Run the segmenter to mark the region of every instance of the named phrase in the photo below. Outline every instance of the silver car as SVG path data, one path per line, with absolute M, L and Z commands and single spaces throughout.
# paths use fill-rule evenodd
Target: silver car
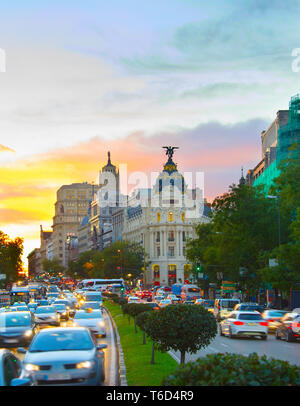
M 40 325 L 50 325 L 59 326 L 60 324 L 60 316 L 59 314 L 53 306 L 38 306 L 34 314 L 35 320 L 36 323 Z
M 268 335 L 268 322 L 262 318 L 259 312 L 255 311 L 233 311 L 224 319 L 220 323 L 220 329 L 219 331 L 221 336 L 227 335 L 231 338 L 245 336 L 258 336 L 265 340 L 267 339 Z
M 101 385 L 104 381 L 104 354 L 102 350 L 107 347 L 106 343 L 97 345 L 90 332 L 87 328 L 76 328 L 66 327 L 64 328 L 49 328 L 40 330 L 33 340 L 27 352 L 22 348 L 18 348 L 18 353 L 25 353 L 23 364 L 26 371 L 33 375 L 38 385 Z
M 106 335 L 106 331 L 105 322 L 102 315 L 102 311 L 100 310 L 84 309 L 86 310 L 78 310 L 75 315 L 74 317 L 74 321 L 73 326 L 85 327 L 89 328 L 96 336 L 100 336 L 105 337 Z

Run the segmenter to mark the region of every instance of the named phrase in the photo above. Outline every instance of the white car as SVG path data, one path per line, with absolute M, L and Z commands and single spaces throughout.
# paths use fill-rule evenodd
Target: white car
M 84 309 L 86 310 L 78 310 L 75 315 L 74 318 L 73 322 L 73 326 L 86 327 L 90 329 L 96 336 L 100 336 L 105 337 L 106 335 L 106 329 L 104 320 L 102 315 L 102 311 L 100 309 L 96 310 L 88 309 Z
M 220 322 L 220 329 L 219 331 L 221 336 L 226 335 L 232 338 L 240 336 L 258 336 L 265 340 L 267 339 L 268 335 L 268 322 L 261 316 L 259 312 L 255 311 L 232 311 L 226 318 Z
M 140 302 L 140 298 L 136 296 L 130 296 L 128 299 L 128 303 L 138 303 Z
M 173 303 L 172 302 L 170 299 L 164 299 L 160 301 L 159 306 L 160 308 L 165 307 Z

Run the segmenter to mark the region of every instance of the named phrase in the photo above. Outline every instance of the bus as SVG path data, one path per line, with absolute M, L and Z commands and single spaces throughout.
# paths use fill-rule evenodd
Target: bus
M 97 289 L 106 290 L 109 285 L 113 286 L 115 285 L 119 285 L 124 288 L 124 280 L 122 279 L 110 279 L 106 278 L 108 279 L 86 279 L 79 282 L 77 286 L 77 289 L 82 289 L 86 288 Z
M 10 292 L 11 304 L 15 303 L 16 302 L 24 302 L 28 303 L 30 301 L 31 295 L 30 288 L 27 286 L 21 286 L 17 284 L 13 284 L 13 285 Z
M 10 292 L 5 290 L 0 290 L 0 307 L 10 306 L 11 302 L 10 304 Z
M 201 289 L 196 285 L 188 284 L 186 284 L 182 286 L 181 291 L 181 295 L 182 301 L 187 301 L 199 299 L 201 296 Z

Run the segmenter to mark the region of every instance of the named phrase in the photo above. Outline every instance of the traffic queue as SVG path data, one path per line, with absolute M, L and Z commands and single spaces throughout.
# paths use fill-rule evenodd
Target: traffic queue
M 88 289 L 78 290 L 61 289 L 57 284 L 40 283 L 33 289 L 32 285 L 26 286 L 17 283 L 12 287 L 11 291 L 0 294 L 2 298 L 0 305 L 0 385 L 5 386 L 62 385 L 103 385 L 105 377 L 104 366 L 104 350 L 108 346 L 104 343 L 100 343 L 96 340 L 106 336 L 106 328 L 101 291 L 92 291 Z M 23 363 L 18 357 L 18 353 L 20 357 L 24 356 Z

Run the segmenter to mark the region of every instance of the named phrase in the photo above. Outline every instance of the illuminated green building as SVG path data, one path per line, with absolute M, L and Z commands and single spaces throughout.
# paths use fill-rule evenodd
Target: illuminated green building
M 263 131 L 261 135 L 262 145 L 262 160 L 258 163 L 254 169 L 248 171 L 247 178 L 247 182 L 253 186 L 264 185 L 266 194 L 268 192 L 269 188 L 272 184 L 274 179 L 279 176 L 280 173 L 279 166 L 282 161 L 287 158 L 290 152 L 289 149 L 293 144 L 298 144 L 298 148 L 294 151 L 300 153 L 300 93 L 290 99 L 289 110 L 279 110 L 275 119 L 266 131 Z

